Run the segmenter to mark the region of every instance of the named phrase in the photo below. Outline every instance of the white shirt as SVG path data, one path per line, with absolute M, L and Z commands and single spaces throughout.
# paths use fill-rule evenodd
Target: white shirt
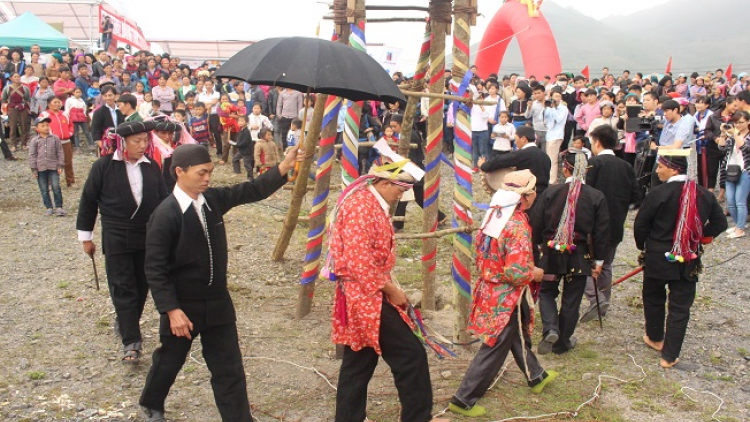
M 141 205 L 143 193 L 143 175 L 139 165 L 142 163 L 150 163 L 150 161 L 144 154 L 138 161 L 134 163 L 123 159 L 122 152 L 118 150 L 114 152 L 112 159 L 118 161 L 124 161 L 126 166 L 126 172 L 133 197 L 138 207 Z M 93 231 L 87 231 L 77 230 L 79 242 L 89 241 L 93 241 Z
M 615 153 L 610 149 L 604 149 L 597 155 L 613 155 L 614 157 Z
M 515 139 L 515 134 L 516 130 L 514 125 L 509 122 L 503 125 L 499 123 L 493 126 L 492 135 L 494 138 L 493 146 L 493 150 L 504 151 L 512 151 L 512 140 Z M 499 134 L 504 133 L 507 137 L 500 137 Z
M 209 108 L 209 114 L 216 114 L 217 110 L 218 102 L 219 104 L 220 95 L 217 91 L 213 91 L 209 94 L 205 92 L 198 94 L 197 101 L 202 102 L 208 106 L 208 103 L 214 102 L 214 105 Z
M 371 185 L 367 187 L 369 188 L 368 189 L 376 198 L 384 211 L 384 212 L 390 219 L 390 206 L 384 199 L 376 189 Z
M 667 183 L 676 182 L 683 182 L 687 181 L 688 178 L 687 175 L 682 174 L 684 175 L 677 175 L 670 177 L 667 181 Z
M 180 206 L 181 210 L 183 214 L 187 211 L 188 207 L 192 205 L 194 208 L 205 231 L 206 228 L 206 222 L 202 211 L 202 207 L 205 203 L 207 207 L 210 211 L 210 207 L 206 203 L 205 198 L 202 193 L 198 195 L 197 199 L 194 200 L 177 185 L 175 185 L 173 193 Z
M 116 128 L 121 122 L 118 122 L 117 117 L 117 107 L 115 106 L 114 108 L 105 103 L 104 105 L 109 111 L 111 115 L 112 120 Z
M 537 146 L 535 142 L 529 142 L 520 149 L 524 149 L 534 147 L 536 148 Z

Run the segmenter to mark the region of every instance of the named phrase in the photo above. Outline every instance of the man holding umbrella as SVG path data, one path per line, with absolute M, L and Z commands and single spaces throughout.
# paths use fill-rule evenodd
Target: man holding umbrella
M 245 374 L 237 334 L 235 310 L 227 288 L 227 243 L 223 215 L 236 206 L 265 199 L 283 186 L 287 181 L 286 175 L 298 159 L 304 159 L 304 151 L 291 150 L 280 164 L 253 181 L 222 188 L 208 188 L 214 167 L 207 149 L 199 144 L 186 144 L 177 147 L 172 155 L 171 173 L 177 179 L 173 193 L 159 205 L 149 221 L 146 242 L 145 272 L 156 308 L 161 313 L 160 334 L 161 346 L 154 351 L 152 365 L 139 401 L 150 422 L 164 422 L 165 399 L 190 350 L 193 338 L 200 335 L 204 357 L 209 370 L 216 403 L 223 421 L 232 422 L 252 422 L 246 388 Z

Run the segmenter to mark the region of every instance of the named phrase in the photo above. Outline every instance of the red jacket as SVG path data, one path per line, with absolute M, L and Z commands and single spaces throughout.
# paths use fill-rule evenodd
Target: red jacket
M 72 137 L 74 129 L 73 123 L 63 111 L 54 112 L 50 110 L 45 111 L 51 120 L 50 125 L 50 129 L 53 134 L 59 137 L 62 141 L 68 140 Z

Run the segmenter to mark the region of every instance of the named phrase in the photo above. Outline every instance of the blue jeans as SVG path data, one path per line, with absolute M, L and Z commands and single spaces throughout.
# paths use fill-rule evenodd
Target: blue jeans
M 38 171 L 38 177 L 37 179 L 42 198 L 45 208 L 49 209 L 53 208 L 49 192 L 49 185 L 51 185 L 54 198 L 55 208 L 62 208 L 63 204 L 63 201 L 61 189 L 59 181 L 59 173 L 55 170 L 47 170 L 43 171 Z
M 731 216 L 737 228 L 741 230 L 745 229 L 748 213 L 747 202 L 748 194 L 750 194 L 750 174 L 749 176 L 746 170 L 741 173 L 740 181 L 738 183 L 726 182 L 726 194 L 728 209 Z
M 478 160 L 480 155 L 486 159 L 488 159 L 490 154 L 490 145 L 489 130 L 483 131 L 472 131 L 472 148 L 473 166 L 477 168 Z
M 93 146 L 94 144 L 92 140 L 92 136 L 87 122 L 75 122 L 74 125 L 74 139 L 73 137 L 75 147 L 78 147 L 83 144 L 80 141 L 80 136 L 79 131 L 83 131 L 84 135 L 85 136 L 89 146 Z
M 747 196 L 750 192 L 750 177 L 747 173 L 747 171 L 743 171 L 738 183 L 727 182 L 727 208 L 729 208 L 729 213 L 738 229 L 745 230 L 745 225 L 747 222 Z

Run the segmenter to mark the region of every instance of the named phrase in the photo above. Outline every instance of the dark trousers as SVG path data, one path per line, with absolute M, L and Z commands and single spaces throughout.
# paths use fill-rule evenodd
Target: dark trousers
M 568 120 L 566 123 L 565 127 L 563 143 L 562 145 L 563 145 L 566 149 L 575 132 L 577 123 L 574 121 Z
M 8 145 L 6 141 L 0 137 L 0 148 L 5 159 L 10 159 L 14 156 Z
M 291 126 L 292 118 L 279 117 L 279 129 L 281 136 L 282 147 L 283 145 L 282 151 L 286 151 L 288 145 L 287 140 L 287 136 Z
M 573 276 L 557 276 L 557 281 L 543 281 L 540 288 L 539 303 L 544 335 L 551 331 L 556 331 L 559 335 L 559 339 L 553 346 L 553 351 L 561 353 L 571 349 L 569 340 L 575 330 L 579 315 L 579 310 L 588 276 L 584 275 L 575 275 Z M 556 300 L 560 293 L 559 289 L 562 278 L 563 289 L 560 309 L 558 310 Z
M 506 326 L 500 334 L 493 348 L 483 343 L 472 361 L 456 393 L 453 398 L 454 404 L 467 408 L 473 407 L 480 398 L 484 396 L 502 367 L 510 350 L 516 363 L 530 384 L 537 383 L 541 381 L 545 371 L 537 359 L 531 348 L 531 338 L 528 334 L 528 328 L 530 320 L 530 309 L 523 296 L 519 302 Z M 519 329 L 519 323 L 518 319 L 519 307 L 521 312 L 521 319 L 523 326 L 523 333 Z
M 679 357 L 690 317 L 690 310 L 695 298 L 697 283 L 686 279 L 676 280 L 666 280 L 649 276 L 647 270 L 644 273 L 642 293 L 644 308 L 646 334 L 654 342 L 664 341 L 661 357 L 669 362 L 673 362 Z M 665 326 L 665 304 L 669 298 L 666 315 L 666 333 Z M 670 289 L 667 297 L 666 287 Z
M 220 118 L 217 114 L 209 114 L 209 130 L 211 134 L 213 141 L 215 144 L 216 152 L 217 156 L 221 156 L 223 151 L 222 142 L 222 129 L 221 125 Z
M 253 179 L 254 157 L 252 153 L 248 154 L 241 154 L 238 149 L 234 155 L 232 159 L 233 171 L 237 174 L 241 173 L 240 165 L 240 161 L 242 161 L 247 174 L 248 179 Z
M 612 272 L 612 266 L 615 256 L 618 245 L 611 245 L 607 246 L 605 255 L 603 258 L 603 269 L 595 284 L 592 277 L 588 277 L 585 292 L 586 297 L 589 301 L 590 305 L 594 305 L 597 303 L 596 299 L 597 293 L 599 297 L 599 303 L 609 302 L 611 298 Z
M 383 358 L 392 370 L 402 409 L 400 420 L 406 422 L 426 422 L 432 419 L 431 414 L 433 399 L 428 362 L 424 347 L 401 317 L 397 310 L 384 299 L 382 307 L 379 341 Z M 336 422 L 363 422 L 366 416 L 367 388 L 380 358 L 373 348 L 364 348 L 356 352 L 346 345 L 340 370 L 336 400 Z
M 420 207 L 424 209 L 424 185 L 420 183 L 413 186 L 415 200 Z M 403 201 L 399 201 L 394 215 L 400 217 L 405 217 L 408 202 Z M 403 221 L 397 221 L 393 223 L 394 229 L 401 229 L 405 226 Z M 447 217 L 442 211 L 438 210 L 438 222 L 443 220 Z
M 147 297 L 148 289 L 144 268 L 145 260 L 145 250 L 135 252 L 114 254 L 105 252 L 106 273 L 111 297 L 117 316 L 116 324 L 118 324 L 119 332 L 122 338 L 122 342 L 125 346 L 142 341 L 139 323 Z
M 190 333 L 193 338 L 200 335 L 203 355 L 211 375 L 211 383 L 214 394 L 214 400 L 224 422 L 252 422 L 246 388 L 245 373 L 238 341 L 236 323 L 204 328 Z M 163 411 L 167 395 L 186 359 L 193 341 L 186 338 L 169 335 L 161 335 L 161 346 L 154 351 L 151 365 L 139 403 L 150 409 Z

